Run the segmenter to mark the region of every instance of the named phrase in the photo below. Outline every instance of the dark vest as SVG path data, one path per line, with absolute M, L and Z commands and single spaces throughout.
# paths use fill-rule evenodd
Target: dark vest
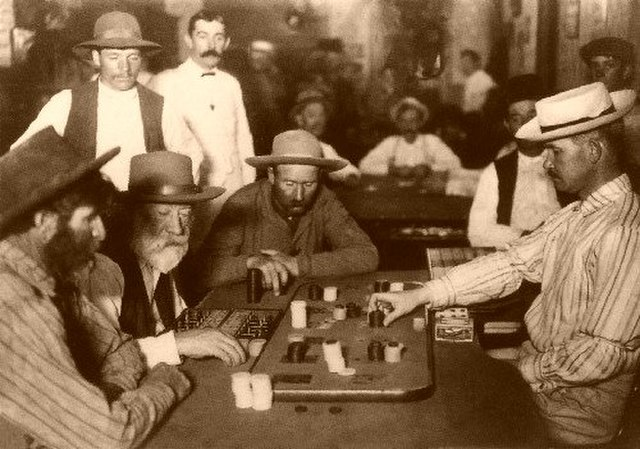
M 517 177 L 518 151 L 516 150 L 509 154 L 494 161 L 498 182 L 497 224 L 510 225 L 511 214 L 513 205 L 513 199 Z M 562 207 L 577 199 L 572 195 L 562 192 L 556 190 L 558 201 Z
M 64 135 L 72 145 L 95 158 L 97 126 L 98 100 L 98 80 L 81 85 L 72 90 L 72 97 L 71 106 Z M 141 85 L 136 83 L 139 97 L 143 128 L 146 152 L 165 150 L 162 128 L 163 97 Z

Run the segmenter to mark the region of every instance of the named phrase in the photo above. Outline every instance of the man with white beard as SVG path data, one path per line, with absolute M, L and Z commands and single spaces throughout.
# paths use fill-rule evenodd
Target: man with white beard
M 194 183 L 190 158 L 173 152 L 154 152 L 135 156 L 131 159 L 129 188 L 126 194 L 124 211 L 131 220 L 124 227 L 125 238 L 109 240 L 103 251 L 117 264 L 96 266 L 88 277 L 88 295 L 116 326 L 137 338 L 149 367 L 159 363 L 180 364 L 180 356 L 196 358 L 218 357 L 231 366 L 243 363 L 246 359 L 244 351 L 236 339 L 214 328 L 197 329 L 174 333 L 172 327 L 175 319 L 186 307 L 174 275 L 174 270 L 188 251 L 192 220 L 192 204 L 212 199 L 224 193 L 223 188 L 213 186 L 201 188 Z

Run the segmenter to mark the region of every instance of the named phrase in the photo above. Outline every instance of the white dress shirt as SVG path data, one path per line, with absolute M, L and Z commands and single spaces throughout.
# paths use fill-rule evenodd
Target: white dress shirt
M 153 77 L 148 86 L 176 104 L 180 113 L 193 134 L 192 145 L 200 146 L 204 155 L 203 169 L 202 173 L 208 185 L 222 186 L 226 188 L 225 199 L 241 187 L 255 181 L 255 169 L 244 162 L 245 158 L 254 156 L 253 141 L 249 128 L 239 82 L 231 75 L 215 68 L 211 75 L 202 76 L 206 71 L 190 58 L 176 68 L 166 70 Z
M 362 174 L 381 175 L 388 175 L 389 165 L 412 167 L 420 165 L 427 165 L 434 171 L 448 171 L 461 167 L 461 162 L 455 154 L 438 136 L 431 134 L 419 134 L 413 143 L 409 143 L 402 136 L 396 135 L 387 137 L 374 148 L 360 161 L 359 167 Z
M 543 154 L 536 157 L 528 157 L 518 151 L 517 174 L 512 206 L 511 217 L 509 226 L 497 223 L 497 207 L 499 198 L 497 173 L 494 163 L 490 164 L 481 175 L 470 212 L 468 228 L 468 238 L 472 246 L 492 246 L 500 248 L 504 248 L 506 244 L 518 238 L 523 232 L 535 229 L 551 215 L 561 209 L 552 180 L 547 176 L 543 166 Z
M 481 111 L 485 103 L 488 92 L 497 85 L 494 80 L 484 70 L 477 70 L 466 79 L 464 83 L 464 87 L 462 108 L 463 112 L 468 112 Z
M 128 185 L 130 160 L 133 156 L 146 152 L 141 111 L 138 95 L 138 90 L 134 88 L 126 91 L 115 90 L 98 81 L 98 105 L 96 143 L 96 157 L 115 147 L 120 147 L 120 154 L 104 165 L 101 170 L 114 184 L 118 190 L 125 191 Z M 162 129 L 165 145 L 168 150 L 187 155 L 192 158 L 194 176 L 197 180 L 199 167 L 202 160 L 201 149 L 188 146 L 189 132 L 184 122 L 176 113 L 170 102 L 165 100 L 162 113 Z M 62 136 L 66 128 L 72 100 L 71 90 L 67 89 L 58 93 L 51 98 L 25 132 L 11 147 L 13 149 L 33 135 L 49 126 L 53 126 L 57 133 Z

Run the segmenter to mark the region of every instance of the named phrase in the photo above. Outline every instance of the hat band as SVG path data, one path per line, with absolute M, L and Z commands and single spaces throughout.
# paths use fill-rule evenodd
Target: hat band
M 201 187 L 197 185 L 170 185 L 151 186 L 145 186 L 132 189 L 131 192 L 136 195 L 159 196 L 169 196 L 176 195 L 195 194 L 202 193 Z
M 94 35 L 94 39 L 98 40 L 103 39 L 115 39 L 122 38 L 131 39 L 131 38 L 141 40 L 141 34 L 133 30 L 122 28 L 115 28 L 113 29 L 108 29 L 101 33 Z
M 541 126 L 540 128 L 542 133 L 550 132 L 558 129 L 579 124 L 590 121 L 596 118 L 611 114 L 616 111 L 614 105 L 612 105 L 596 117 L 586 117 L 572 121 L 556 125 L 546 126 Z

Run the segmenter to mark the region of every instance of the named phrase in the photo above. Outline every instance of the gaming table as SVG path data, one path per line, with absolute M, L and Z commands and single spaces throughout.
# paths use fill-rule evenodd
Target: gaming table
M 430 331 L 419 333 L 411 328 L 411 317 L 403 318 L 387 329 L 369 328 L 364 317 L 352 319 L 351 323 L 335 322 L 325 329 L 327 311 L 333 303 L 311 301 L 310 328 L 301 330 L 312 340 L 325 332 L 349 342 L 348 364 L 364 375 L 358 381 L 378 389 L 377 394 L 363 393 L 348 388 L 357 377 L 340 378 L 326 373 L 321 351 L 308 354 L 317 357 L 316 362 L 296 364 L 297 374 L 318 376 L 318 384 L 280 382 L 276 376 L 289 373 L 285 359 L 287 336 L 292 332 L 287 303 L 293 298 L 307 299 L 306 287 L 297 281 L 278 299 L 268 292 L 258 304 L 246 304 L 246 287 L 243 283 L 216 289 L 203 300 L 201 308 L 228 310 L 253 308 L 259 314 L 272 314 L 274 310 L 282 311 L 262 354 L 239 367 L 227 368 L 218 360 L 187 360 L 183 367 L 194 383 L 193 391 L 152 435 L 144 448 L 226 448 L 235 447 L 282 448 L 392 447 L 477 446 L 539 447 L 544 445 L 544 432 L 527 387 L 513 365 L 488 358 L 476 343 L 432 342 Z M 268 412 L 236 408 L 230 385 L 230 373 L 247 370 L 270 373 L 274 382 L 274 405 Z M 342 278 L 321 279 L 314 281 L 323 286 L 339 286 L 338 300 L 364 304 L 375 280 L 403 281 L 406 285 L 427 279 L 426 271 L 376 273 Z M 360 351 L 373 332 L 378 338 L 400 340 L 407 346 L 402 359 L 397 365 L 364 360 Z M 400 386 L 391 386 L 401 378 Z

